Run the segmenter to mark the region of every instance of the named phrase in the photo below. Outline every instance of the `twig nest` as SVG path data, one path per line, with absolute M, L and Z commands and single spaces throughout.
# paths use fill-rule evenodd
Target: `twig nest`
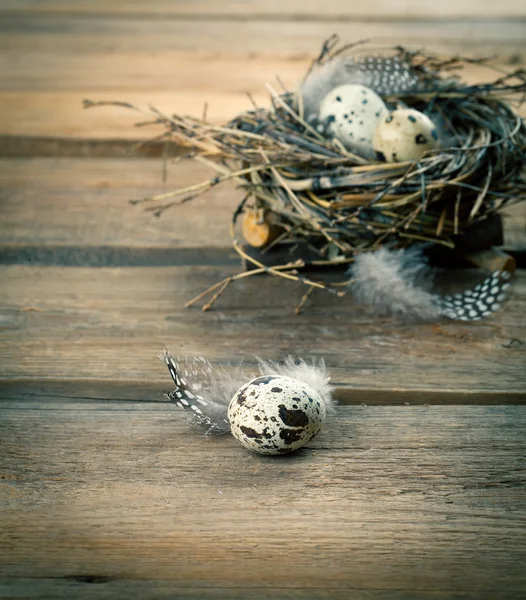
M 320 431 L 326 416 L 326 408 L 317 392 L 307 384 L 299 380 L 283 376 L 261 376 L 251 381 L 239 389 L 232 398 L 228 410 L 228 416 L 231 426 L 231 432 L 238 441 L 248 449 L 264 455 L 275 455 L 289 453 L 302 447 Z
M 433 121 L 425 114 L 415 109 L 407 108 L 396 110 L 382 117 L 377 124 L 373 140 L 373 147 L 379 158 L 388 162 L 418 161 L 426 151 L 436 148 L 439 142 L 437 129 Z
M 319 113 L 320 126 L 326 135 L 333 136 L 339 140 L 345 148 L 367 158 L 371 155 L 373 138 L 377 124 L 381 118 L 387 111 L 385 103 L 374 91 L 367 87 L 357 84 L 347 84 L 335 88 L 329 92 L 321 102 Z
M 347 273 L 339 282 L 323 275 L 326 268 L 342 274 L 342 264 L 353 264 L 359 254 L 386 248 L 393 251 L 419 244 L 440 245 L 460 252 L 481 250 L 496 242 L 500 227 L 498 213 L 512 203 L 526 200 L 526 122 L 511 108 L 526 95 L 526 74 L 521 67 L 505 74 L 499 70 L 494 79 L 474 85 L 462 80 L 462 69 L 479 64 L 487 74 L 487 61 L 435 55 L 398 46 L 390 48 L 367 47 L 360 43 L 341 44 L 335 36 L 324 43 L 320 54 L 295 92 L 272 93 L 272 106 L 243 112 L 223 127 L 211 127 L 207 121 L 178 115 L 166 116 L 154 110 L 154 119 L 165 126 L 172 141 L 183 146 L 220 175 L 196 185 L 144 199 L 158 204 L 149 207 L 156 215 L 223 182 L 240 180 L 243 193 L 232 220 L 233 247 L 247 265 L 257 266 L 251 274 L 261 273 L 260 264 L 269 264 L 268 272 L 284 281 L 295 280 L 310 286 L 297 309 L 302 307 L 311 290 L 323 288 L 340 295 L 349 282 Z M 247 253 L 237 238 L 236 226 L 250 205 L 262 210 L 282 232 L 273 242 L 266 233 L 254 240 L 247 226 L 244 237 L 252 245 L 275 250 L 257 258 Z M 203 308 L 207 311 L 235 279 L 246 273 L 226 279 L 189 302 L 188 306 L 215 292 Z M 315 281 L 298 270 L 312 266 L 320 272 Z M 382 153 L 388 164 L 378 160 L 373 148 Z M 408 107 L 386 115 L 393 106 Z M 439 128 L 439 132 L 425 115 L 430 115 Z M 256 231 L 262 224 L 258 221 L 251 223 Z

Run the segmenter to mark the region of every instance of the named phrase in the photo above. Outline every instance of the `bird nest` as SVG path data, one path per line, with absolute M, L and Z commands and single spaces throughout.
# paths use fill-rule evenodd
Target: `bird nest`
M 326 137 L 305 114 L 301 90 L 276 92 L 269 85 L 271 108 L 255 108 L 239 115 L 225 126 L 215 126 L 206 120 L 177 115 L 167 116 L 152 108 L 154 121 L 166 127 L 164 137 L 189 150 L 188 156 L 211 167 L 217 176 L 190 187 L 141 200 L 149 202 L 148 209 L 158 216 L 168 208 L 187 201 L 227 180 L 235 180 L 245 193 L 232 218 L 233 247 L 252 268 L 251 272 L 239 273 L 218 283 L 193 301 L 214 294 L 204 308 L 208 309 L 232 280 L 263 271 L 287 279 L 301 280 L 312 289 L 321 288 L 341 293 L 346 280 L 334 283 L 303 277 L 299 268 L 311 265 L 327 267 L 351 264 L 358 252 L 374 251 L 382 246 L 397 248 L 425 242 L 454 248 L 468 227 L 484 220 L 506 206 L 526 199 L 526 187 L 523 172 L 526 155 L 526 126 L 510 107 L 521 105 L 526 93 L 526 73 L 522 70 L 505 73 L 495 68 L 495 80 L 472 86 L 461 79 L 466 64 L 491 68 L 491 61 L 436 56 L 399 47 L 376 50 L 364 44 L 341 45 L 334 37 L 327 41 L 305 77 L 341 57 L 360 62 L 362 56 L 381 55 L 393 57 L 411 72 L 418 84 L 405 91 L 380 95 L 388 107 L 403 106 L 438 115 L 447 144 L 426 152 L 418 161 L 392 162 L 365 158 L 346 149 L 337 139 Z M 261 256 L 275 246 L 291 250 L 300 247 L 308 248 L 308 260 L 285 252 L 283 263 L 268 267 Z M 241 221 L 247 241 L 261 248 L 258 257 L 239 241 L 237 222 Z

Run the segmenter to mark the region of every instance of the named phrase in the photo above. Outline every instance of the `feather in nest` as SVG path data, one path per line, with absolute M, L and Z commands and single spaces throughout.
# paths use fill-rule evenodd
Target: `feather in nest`
M 345 84 L 359 84 L 370 88 L 382 97 L 414 90 L 420 86 L 419 80 L 409 63 L 398 57 L 367 56 L 359 58 L 339 57 L 313 69 L 307 76 L 301 86 L 301 91 L 305 118 L 309 121 L 316 117 L 321 101 L 332 89 Z

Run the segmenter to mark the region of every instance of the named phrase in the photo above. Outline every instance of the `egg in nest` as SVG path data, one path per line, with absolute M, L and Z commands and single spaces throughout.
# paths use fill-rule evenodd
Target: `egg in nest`
M 379 158 L 391 162 L 418 161 L 426 151 L 437 148 L 439 144 L 439 137 L 436 125 L 426 114 L 414 109 L 404 108 L 395 110 L 384 116 L 377 124 L 373 140 L 373 147 Z
M 357 84 L 348 84 L 337 87 L 329 92 L 321 103 L 318 118 L 321 130 L 325 135 L 334 136 L 342 143 L 345 148 L 365 158 L 373 156 L 373 138 L 378 121 L 388 112 L 386 106 L 382 99 L 370 88 Z
M 321 429 L 326 416 L 326 407 L 322 399 L 316 391 L 306 383 L 289 377 L 268 375 L 255 378 L 239 389 L 231 400 L 228 410 L 231 432 L 238 441 L 248 449 L 261 454 L 272 455 L 289 453 L 300 448 L 313 438 Z

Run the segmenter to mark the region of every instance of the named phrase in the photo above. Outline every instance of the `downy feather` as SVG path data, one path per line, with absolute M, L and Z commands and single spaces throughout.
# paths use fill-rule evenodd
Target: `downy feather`
M 435 297 L 429 290 L 432 280 L 432 272 L 428 266 L 420 247 L 412 247 L 408 249 L 390 250 L 383 248 L 373 252 L 359 254 L 349 271 L 352 278 L 350 288 L 354 296 L 360 303 L 369 306 L 377 315 L 394 316 L 404 320 L 420 320 L 427 321 L 440 318 L 440 310 Z
M 328 413 L 333 413 L 335 410 L 335 402 L 332 396 L 334 388 L 330 383 L 330 378 L 327 373 L 324 359 L 313 360 L 309 363 L 304 360 L 288 356 L 283 363 L 279 363 L 271 361 L 266 361 L 258 358 L 258 361 L 261 375 L 284 376 L 304 382 L 317 392 Z
M 351 277 L 350 290 L 359 302 L 370 307 L 375 314 L 396 317 L 406 321 L 433 321 L 444 317 L 454 320 L 473 321 L 483 319 L 499 309 L 507 295 L 507 291 L 510 286 L 511 272 L 497 270 L 473 288 L 453 295 L 441 296 L 430 291 L 433 276 L 433 272 L 428 265 L 421 246 L 414 246 L 407 249 L 390 250 L 386 248 L 358 255 L 349 271 Z
M 197 355 L 185 358 L 181 360 L 174 358 L 166 349 L 159 357 L 167 365 L 176 388 L 174 391 L 165 393 L 166 397 L 178 406 L 191 414 L 191 423 L 197 427 L 205 430 L 206 435 L 228 433 L 230 429 L 230 424 L 228 420 L 228 406 L 234 394 L 247 380 L 247 376 L 241 372 L 239 368 L 232 373 L 228 373 L 222 369 L 214 369 L 210 363 L 204 357 Z

